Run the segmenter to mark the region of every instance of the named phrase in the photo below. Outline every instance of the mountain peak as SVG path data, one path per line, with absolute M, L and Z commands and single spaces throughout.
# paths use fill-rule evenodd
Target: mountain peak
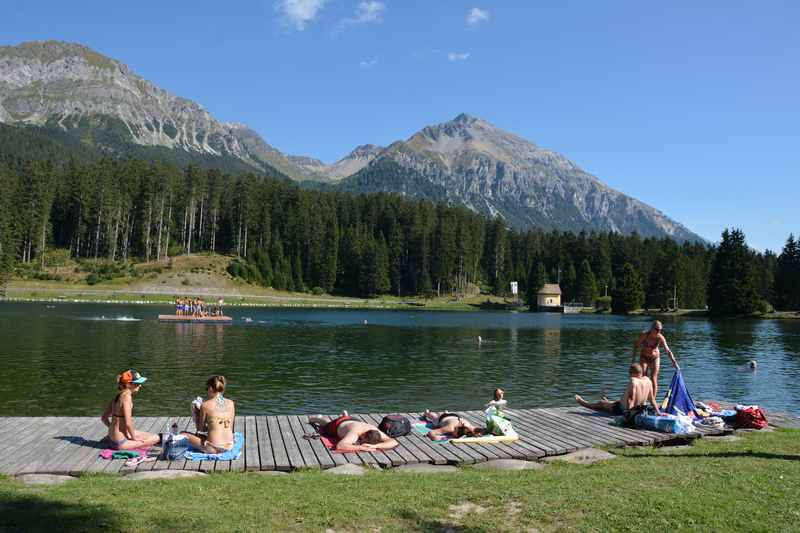
M 94 67 L 109 69 L 114 69 L 118 68 L 127 73 L 127 66 L 104 55 L 82 44 L 56 40 L 43 40 L 41 41 L 28 41 L 15 46 L 0 46 L 0 57 L 5 56 L 28 60 L 37 60 L 44 64 L 48 64 L 69 58 L 81 58 Z
M 384 149 L 383 147 L 377 145 L 371 144 L 364 144 L 358 146 L 351 151 L 344 159 L 351 158 L 355 158 L 363 156 L 375 155 Z
M 456 123 L 465 124 L 470 124 L 478 120 L 480 120 L 466 113 L 461 113 L 454 118 L 452 122 Z

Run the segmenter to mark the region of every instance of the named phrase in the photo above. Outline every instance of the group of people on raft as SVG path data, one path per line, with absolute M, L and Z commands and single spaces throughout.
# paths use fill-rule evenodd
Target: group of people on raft
M 612 401 L 605 397 L 594 403 L 588 402 L 578 395 L 574 396 L 577 402 L 587 408 L 620 416 L 633 409 L 650 403 L 659 415 L 660 411 L 656 401 L 657 383 L 660 365 L 660 346 L 664 347 L 675 368 L 679 366 L 662 333 L 663 325 L 657 320 L 636 339 L 627 388 L 619 401 Z M 224 396 L 227 382 L 224 376 L 214 375 L 206 381 L 206 400 L 193 406 L 193 416 L 197 432 L 182 432 L 193 449 L 207 453 L 224 453 L 234 447 L 233 423 L 235 415 L 235 403 Z M 133 422 L 133 396 L 148 379 L 134 369 L 128 369 L 117 377 L 118 392 L 104 410 L 100 420 L 108 427 L 107 439 L 112 448 L 120 450 L 133 449 L 162 444 L 164 435 L 135 430 Z M 396 447 L 399 443 L 373 424 L 355 419 L 344 410 L 339 417 L 333 419 L 319 415 L 309 417 L 308 422 L 317 428 L 320 433 L 336 440 L 335 449 L 344 452 L 364 452 L 386 450 Z M 433 440 L 448 437 L 480 436 L 484 431 L 456 413 L 448 412 L 437 413 L 426 410 L 423 417 L 434 428 L 426 434 Z M 496 389 L 490 405 L 505 404 L 503 389 Z
M 191 316 L 196 318 L 211 316 L 223 316 L 223 311 L 222 309 L 224 301 L 221 297 L 215 304 L 208 304 L 201 298 L 196 297 L 194 298 L 176 298 L 175 303 L 175 312 L 177 316 Z

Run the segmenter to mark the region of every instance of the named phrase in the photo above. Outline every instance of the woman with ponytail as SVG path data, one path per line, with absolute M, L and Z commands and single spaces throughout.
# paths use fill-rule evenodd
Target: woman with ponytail
M 128 369 L 117 377 L 118 392 L 108 405 L 101 416 L 101 420 L 108 429 L 107 439 L 110 443 L 112 448 L 119 450 L 129 450 L 154 445 L 160 443 L 160 435 L 135 430 L 133 423 L 133 395 L 138 392 L 142 384 L 148 380 L 134 369 Z
M 226 380 L 224 376 L 216 375 L 208 379 L 206 384 L 207 390 L 207 399 L 201 403 L 193 403 L 193 415 L 196 427 L 197 433 L 183 432 L 194 449 L 210 454 L 223 453 L 233 448 L 234 442 L 233 429 L 235 413 L 235 406 L 233 401 L 224 397 L 224 393 L 226 386 Z

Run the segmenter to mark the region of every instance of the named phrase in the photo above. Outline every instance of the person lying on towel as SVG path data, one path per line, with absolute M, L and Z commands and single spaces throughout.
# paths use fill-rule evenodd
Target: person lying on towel
M 608 413 L 615 416 L 624 416 L 625 412 L 630 410 L 636 407 L 643 406 L 650 402 L 658 415 L 661 415 L 654 394 L 652 383 L 648 377 L 644 376 L 642 364 L 638 363 L 632 363 L 629 368 L 629 380 L 627 389 L 620 400 L 612 402 L 608 398 L 604 397 L 595 403 L 590 403 L 585 400 L 579 395 L 575 394 L 575 400 L 581 405 L 587 408 L 598 411 Z
M 458 438 L 466 436 L 475 437 L 483 435 L 485 432 L 482 428 L 478 428 L 465 419 L 455 413 L 447 412 L 437 413 L 426 410 L 423 415 L 427 422 L 435 427 L 426 435 L 432 440 L 438 440 L 448 438 Z
M 349 416 L 346 411 L 342 411 L 340 416 L 332 420 L 328 417 L 320 415 L 309 416 L 308 423 L 318 428 L 319 433 L 335 441 L 335 450 L 342 452 L 366 452 L 392 449 L 397 446 L 398 442 L 378 429 L 375 425 L 357 420 Z

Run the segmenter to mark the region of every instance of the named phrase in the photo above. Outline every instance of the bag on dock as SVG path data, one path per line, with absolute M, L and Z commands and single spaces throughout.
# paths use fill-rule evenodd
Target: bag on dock
M 163 446 L 163 454 L 165 459 L 170 460 L 176 460 L 182 457 L 190 448 L 188 439 L 182 435 L 167 435 Z
M 737 406 L 735 421 L 735 427 L 738 429 L 762 429 L 768 427 L 768 421 L 763 411 L 757 406 Z
M 411 432 L 411 425 L 407 418 L 401 415 L 385 415 L 378 426 L 378 429 L 390 437 L 394 438 L 407 435 Z

